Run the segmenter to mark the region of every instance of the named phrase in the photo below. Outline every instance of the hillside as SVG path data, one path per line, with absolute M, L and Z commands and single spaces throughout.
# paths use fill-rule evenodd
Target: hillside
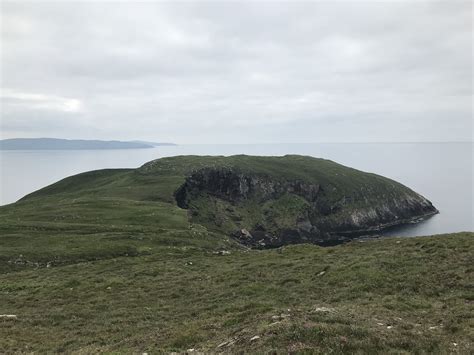
M 331 243 L 378 231 L 390 226 L 414 221 L 437 213 L 436 208 L 428 200 L 406 187 L 390 179 L 346 167 L 328 160 L 302 156 L 266 157 L 241 156 L 213 157 L 184 156 L 160 159 L 150 162 L 135 170 L 116 170 L 94 171 L 70 177 L 27 196 L 21 201 L 33 204 L 38 197 L 50 199 L 65 198 L 95 203 L 99 199 L 122 199 L 160 204 L 171 204 L 170 209 L 178 207 L 187 210 L 190 223 L 199 224 L 214 232 L 232 235 L 242 243 L 254 247 L 270 247 L 302 242 Z
M 242 156 L 228 157 L 188 157 L 158 159 L 137 169 L 112 169 L 89 172 L 67 178 L 27 196 L 15 204 L 0 206 L 0 353 L 104 352 L 125 353 L 193 352 L 260 353 L 270 352 L 357 353 L 471 353 L 474 339 L 473 320 L 473 279 L 474 232 L 426 237 L 361 240 L 330 247 L 307 244 L 291 245 L 261 250 L 259 245 L 248 245 L 231 233 L 233 227 L 254 231 L 252 211 L 265 217 L 259 223 L 268 230 L 277 231 L 281 226 L 270 223 L 293 224 L 296 213 L 268 215 L 266 205 L 274 199 L 273 210 L 292 210 L 295 201 L 307 201 L 322 191 L 333 191 L 323 195 L 328 205 L 350 198 L 339 210 L 325 216 L 335 222 L 356 210 L 387 204 L 385 197 L 412 197 L 422 206 L 432 206 L 422 197 L 394 181 L 348 168 L 326 160 L 295 156 L 259 158 Z M 219 224 L 210 215 L 228 218 L 230 222 Z M 219 179 L 207 179 L 209 171 L 216 172 Z M 250 183 L 235 188 L 234 181 Z M 244 215 L 249 200 L 254 206 Z M 362 186 L 370 189 L 363 190 L 365 198 L 359 199 Z M 283 223 L 278 216 L 289 216 Z

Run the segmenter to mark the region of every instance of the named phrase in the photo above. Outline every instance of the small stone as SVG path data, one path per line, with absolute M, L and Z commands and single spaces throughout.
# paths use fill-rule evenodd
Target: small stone
M 318 312 L 329 313 L 334 312 L 336 311 L 332 308 L 324 307 L 318 307 L 314 309 L 314 312 Z
M 242 237 L 248 238 L 252 238 L 252 236 L 250 232 L 246 229 L 241 229 L 241 231 L 240 232 Z
M 384 324 L 379 322 L 378 324 L 377 322 L 377 325 L 382 326 L 384 326 Z
M 394 327 L 392 326 L 387 326 L 387 329 L 392 329 Z
M 230 341 L 226 341 L 221 343 L 216 347 L 219 348 L 220 348 L 228 344 L 229 342 Z
M 220 251 L 214 252 L 214 254 L 219 255 L 230 255 L 231 253 L 231 252 L 226 250 L 222 250 Z
M 111 290 L 113 288 L 109 286 L 110 287 L 105 288 L 108 290 Z
M 254 341 L 260 339 L 260 336 L 257 335 L 253 337 L 249 340 L 251 341 Z
M 457 346 L 458 344 L 454 342 L 453 343 L 452 342 L 453 346 Z
M 325 274 L 325 271 L 322 271 L 318 273 L 318 276 L 321 276 Z
M 188 348 L 187 352 L 193 352 L 196 350 L 193 348 L 189 349 Z
M 430 325 L 429 330 L 433 330 L 437 328 L 436 326 L 431 326 Z

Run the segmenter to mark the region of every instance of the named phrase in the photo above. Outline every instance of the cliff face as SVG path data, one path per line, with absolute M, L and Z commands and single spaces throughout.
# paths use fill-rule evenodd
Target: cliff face
M 198 194 L 205 193 L 230 202 L 235 203 L 241 202 L 248 199 L 256 199 L 260 202 L 264 202 L 272 199 L 276 199 L 287 193 L 293 194 L 299 196 L 312 203 L 316 201 L 320 186 L 306 183 L 302 181 L 279 181 L 263 176 L 253 176 L 228 168 L 205 168 L 195 172 L 187 178 L 184 184 L 180 187 L 176 193 L 176 198 L 178 205 L 182 208 L 188 208 L 190 200 Z
M 393 185 L 389 179 L 382 188 L 373 189 L 370 184 L 361 185 L 359 189 L 338 198 L 336 193 L 337 187 L 327 183 L 325 185 L 297 179 L 282 178 L 244 171 L 231 167 L 204 167 L 190 173 L 175 194 L 178 206 L 189 210 L 190 218 L 196 222 L 216 229 L 223 230 L 245 245 L 258 248 L 273 247 L 289 244 L 308 242 L 322 244 L 332 244 L 361 235 L 379 231 L 390 226 L 410 222 L 437 213 L 436 208 L 424 197 L 398 184 Z

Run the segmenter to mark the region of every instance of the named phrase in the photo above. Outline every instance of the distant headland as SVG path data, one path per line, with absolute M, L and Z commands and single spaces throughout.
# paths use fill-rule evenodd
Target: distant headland
M 12 139 L 8 139 L 0 140 L 0 150 L 96 150 L 119 149 L 141 149 L 152 148 L 158 146 L 165 146 L 176 145 L 172 143 L 163 143 L 143 141 L 120 141 L 114 140 L 110 141 L 98 140 L 75 140 L 51 138 L 16 138 Z

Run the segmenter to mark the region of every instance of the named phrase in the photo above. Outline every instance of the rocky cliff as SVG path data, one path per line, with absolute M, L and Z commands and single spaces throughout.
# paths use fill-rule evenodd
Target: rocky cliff
M 188 209 L 190 218 L 196 222 L 212 228 L 224 230 L 243 244 L 253 247 L 275 247 L 287 244 L 307 242 L 323 244 L 331 244 L 365 234 L 378 232 L 391 226 L 411 222 L 437 213 L 436 209 L 427 199 L 405 187 L 388 179 L 361 172 L 356 172 L 368 178 L 363 183 L 352 186 L 352 190 L 345 189 L 342 194 L 337 191 L 340 183 L 331 183 L 330 179 L 320 182 L 282 176 L 265 174 L 240 169 L 239 166 L 205 167 L 192 171 L 174 194 L 179 207 Z M 351 176 L 355 172 L 351 168 Z M 371 186 L 371 178 L 375 182 Z

